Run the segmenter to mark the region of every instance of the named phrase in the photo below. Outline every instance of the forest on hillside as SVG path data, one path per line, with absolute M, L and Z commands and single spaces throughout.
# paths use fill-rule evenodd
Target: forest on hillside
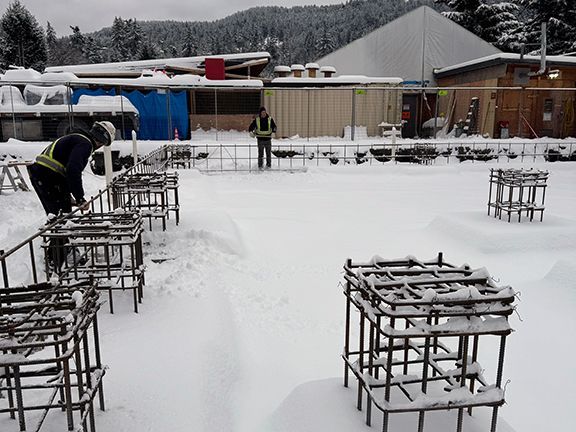
M 363 36 L 406 13 L 422 5 L 430 6 L 497 47 L 510 52 L 519 52 L 521 44 L 529 44 L 530 50 L 537 50 L 542 22 L 547 22 L 548 54 L 559 54 L 576 51 L 576 6 L 566 7 L 565 0 L 379 0 L 349 0 L 341 4 L 322 6 L 279 7 L 275 6 L 254 7 L 212 22 L 184 21 L 138 21 L 132 18 L 115 17 L 111 26 L 92 33 L 83 33 L 81 28 L 71 23 L 72 36 L 59 37 L 50 23 L 44 28 L 19 0 L 13 0 L 0 17 L 0 69 L 7 69 L 11 65 L 31 67 L 41 71 L 45 66 L 90 63 L 247 52 L 266 51 L 271 54 L 271 62 L 264 74 L 270 74 L 274 65 L 300 63 L 314 61 Z

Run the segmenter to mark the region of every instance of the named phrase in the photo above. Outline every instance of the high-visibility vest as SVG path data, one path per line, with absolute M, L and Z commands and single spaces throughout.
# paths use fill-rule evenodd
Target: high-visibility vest
M 55 172 L 62 175 L 62 176 L 66 176 L 66 167 L 60 162 L 53 157 L 53 153 L 54 149 L 62 137 L 54 141 L 54 142 L 44 149 L 42 153 L 36 157 L 35 162 L 38 164 L 50 169 Z M 90 139 L 81 134 L 74 134 L 82 137 L 88 140 Z
M 261 125 L 260 122 L 261 119 L 260 116 L 256 117 L 256 127 L 253 133 L 257 136 L 264 137 L 270 137 L 272 134 L 272 122 L 270 117 L 268 118 L 269 120 L 269 129 L 263 132 L 260 128 Z

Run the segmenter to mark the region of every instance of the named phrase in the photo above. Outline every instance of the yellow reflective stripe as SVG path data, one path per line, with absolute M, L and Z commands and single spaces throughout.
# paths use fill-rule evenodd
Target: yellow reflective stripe
M 271 121 L 269 121 L 269 129 L 266 131 L 261 131 L 260 126 L 260 118 L 259 115 L 256 119 L 256 127 L 255 134 L 261 136 L 272 136 Z
M 35 162 L 60 174 L 64 176 L 66 175 L 66 168 L 59 162 L 49 157 L 48 155 L 41 154 L 36 157 Z
M 42 153 L 36 157 L 36 163 L 52 170 L 59 174 L 66 176 L 66 169 L 64 165 L 58 161 L 53 158 L 53 152 L 56 145 L 60 139 L 60 138 L 44 149 Z

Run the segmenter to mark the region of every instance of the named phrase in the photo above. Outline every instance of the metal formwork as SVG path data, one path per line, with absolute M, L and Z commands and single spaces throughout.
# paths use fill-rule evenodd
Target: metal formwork
M 56 273 L 61 281 L 67 282 L 92 279 L 97 282 L 99 290 L 108 292 L 110 312 L 114 313 L 113 291 L 122 290 L 130 290 L 133 294 L 134 311 L 138 313 L 138 305 L 143 299 L 144 272 L 142 244 L 143 221 L 139 212 L 118 210 L 110 213 L 91 213 L 74 215 L 57 223 L 43 234 L 43 247 L 45 251 L 45 265 L 47 274 Z
M 395 260 L 387 260 L 377 257 L 368 262 L 345 262 L 346 325 L 343 358 L 345 363 L 344 384 L 348 387 L 350 371 L 358 381 L 357 408 L 362 411 L 365 396 L 367 425 L 371 425 L 373 405 L 383 413 L 383 432 L 388 432 L 390 413 L 419 412 L 417 431 L 423 432 L 425 412 L 435 410 L 458 410 L 456 432 L 462 431 L 464 410 L 471 414 L 473 407 L 493 407 L 490 431 L 495 432 L 499 407 L 505 403 L 502 382 L 506 338 L 512 331 L 507 320 L 514 309 L 515 292 L 511 287 L 497 287 L 485 269 L 475 270 L 466 265 L 457 267 L 443 261 L 441 253 L 436 260 L 420 261 L 413 257 Z M 499 352 L 496 360 L 496 380 L 492 384 L 488 382 L 478 361 L 481 340 L 490 337 L 499 338 Z M 358 328 L 352 329 L 352 309 L 359 312 Z M 354 342 L 352 334 L 359 336 Z
M 177 225 L 179 221 L 178 173 L 156 172 L 153 173 L 136 173 L 123 176 L 113 183 L 112 188 L 113 201 L 116 207 L 120 207 L 128 210 L 137 211 L 145 218 L 149 219 L 149 226 L 152 231 L 152 219 L 161 219 L 163 230 L 166 230 L 166 224 L 171 212 L 175 214 Z
M 0 415 L 7 415 L 13 419 L 18 419 L 19 431 L 39 431 L 50 410 L 65 412 L 68 431 L 79 430 L 95 432 L 94 400 L 98 394 L 101 411 L 105 409 L 102 382 L 106 367 L 101 364 L 97 315 L 100 304 L 95 286 L 90 280 L 64 286 L 52 283 L 45 283 L 14 288 L 0 289 Z
M 543 221 L 544 204 L 546 192 L 548 175 L 548 171 L 516 169 L 490 169 L 490 182 L 488 208 L 488 215 L 490 215 L 492 209 L 494 209 L 494 217 L 502 218 L 503 213 L 507 214 L 509 223 L 513 214 L 518 214 L 518 222 L 520 222 L 523 213 L 532 222 L 536 213 L 540 213 L 540 221 Z

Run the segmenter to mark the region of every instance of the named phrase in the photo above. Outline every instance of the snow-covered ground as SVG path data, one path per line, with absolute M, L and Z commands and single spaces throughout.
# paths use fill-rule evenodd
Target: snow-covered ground
M 576 165 L 569 163 L 515 163 L 510 165 L 550 170 L 544 222 L 507 223 L 487 216 L 488 168 L 501 165 L 478 163 L 422 166 L 408 165 L 310 167 L 306 172 L 266 172 L 206 175 L 193 170 L 180 170 L 181 224 L 145 234 L 145 261 L 148 267 L 144 302 L 138 315 L 132 312 L 130 294 L 118 298 L 115 315 L 100 312 L 103 361 L 110 367 L 103 381 L 108 411 L 96 415 L 99 432 L 168 431 L 252 432 L 355 431 L 381 430 L 379 415 L 370 429 L 364 423 L 364 414 L 355 409 L 355 390 L 342 387 L 343 362 L 340 358 L 344 336 L 344 299 L 340 285 L 344 259 L 367 260 L 376 254 L 389 259 L 411 254 L 426 260 L 443 251 L 448 262 L 487 268 L 500 284 L 510 284 L 520 295 L 517 314 L 510 319 L 516 331 L 509 339 L 504 370 L 507 403 L 500 411 L 499 432 L 573 431 L 576 378 L 574 336 L 576 332 Z M 0 195 L 0 246 L 13 246 L 43 223 L 42 209 L 34 193 L 8 193 Z M 427 415 L 426 432 L 455 431 L 456 411 Z M 489 431 L 490 409 L 477 409 L 465 424 L 466 432 Z M 417 430 L 417 416 L 400 414 L 391 416 L 393 432 Z M 489 378 L 495 372 L 496 343 L 484 345 L 480 360 Z M 64 430 L 64 414 L 56 411 L 48 416 L 46 432 Z M 16 149 L 23 158 L 30 158 L 42 148 L 42 144 L 25 144 Z M 94 193 L 104 181 L 86 170 L 84 177 L 87 189 Z M 1 432 L 18 431 L 17 422 L 0 415 Z M 15 152 L 14 142 L 0 149 Z M 159 265 L 151 258 L 170 258 Z

